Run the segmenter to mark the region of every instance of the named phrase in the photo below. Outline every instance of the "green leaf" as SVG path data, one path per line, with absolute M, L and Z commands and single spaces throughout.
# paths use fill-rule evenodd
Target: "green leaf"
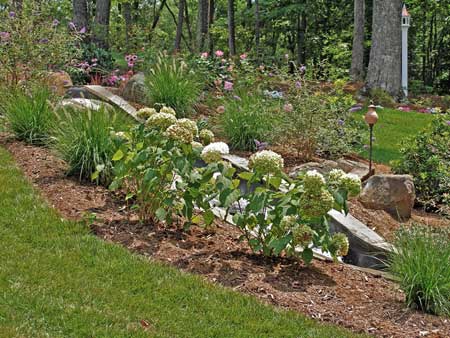
M 99 171 L 96 171 L 92 173 L 91 176 L 91 180 L 93 181 L 97 179 L 98 179 L 99 175 Z
M 114 154 L 112 159 L 113 161 L 117 161 L 121 160 L 124 156 L 124 154 L 122 150 L 120 149 L 118 149 L 115 154 Z
M 302 258 L 306 264 L 310 264 L 313 258 L 313 253 L 312 249 L 308 248 L 305 248 L 302 253 Z
M 160 208 L 156 210 L 155 214 L 158 219 L 158 220 L 163 221 L 166 219 L 167 214 L 166 210 L 162 209 L 164 208 Z
M 269 180 L 270 185 L 271 185 L 276 189 L 278 190 L 281 184 L 282 180 L 280 177 L 271 177 Z
M 215 218 L 215 217 L 214 213 L 210 210 L 207 210 L 203 215 L 203 216 L 206 226 L 210 226 L 213 222 Z
M 238 174 L 238 177 L 244 180 L 249 181 L 251 180 L 254 174 L 250 172 L 242 172 Z
M 273 239 L 269 244 L 269 248 L 270 246 L 273 250 L 274 255 L 278 255 L 285 249 L 287 245 L 292 239 L 292 235 L 289 235 L 279 239 L 277 238 Z

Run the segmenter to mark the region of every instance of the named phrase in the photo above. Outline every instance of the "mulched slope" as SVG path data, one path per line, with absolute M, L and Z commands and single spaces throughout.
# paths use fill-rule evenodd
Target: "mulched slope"
M 64 177 L 65 164 L 54 156 L 48 149 L 29 146 L 2 137 L 0 143 L 8 148 L 24 172 L 54 207 L 64 216 L 70 218 L 80 218 L 95 212 L 97 217 L 92 231 L 106 240 L 119 243 L 139 253 L 203 276 L 212 281 L 255 296 L 275 305 L 299 311 L 319 320 L 340 324 L 357 332 L 365 332 L 380 337 L 450 337 L 450 320 L 421 313 L 404 307 L 403 296 L 393 282 L 358 271 L 346 266 L 316 261 L 309 267 L 284 259 L 268 259 L 252 254 L 246 244 L 238 242 L 239 232 L 230 226 L 219 222 L 217 228 L 210 231 L 194 228 L 187 234 L 175 228 L 166 229 L 140 225 L 133 214 L 127 212 L 124 204 L 104 188 L 85 183 L 81 185 L 76 179 Z

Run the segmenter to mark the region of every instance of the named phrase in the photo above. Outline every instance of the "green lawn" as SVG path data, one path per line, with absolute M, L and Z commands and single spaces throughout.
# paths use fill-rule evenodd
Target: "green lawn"
M 379 117 L 379 122 L 375 125 L 374 130 L 375 141 L 374 142 L 373 157 L 375 162 L 387 164 L 392 160 L 398 160 L 400 157 L 401 142 L 405 141 L 410 137 L 415 135 L 421 130 L 428 127 L 435 116 L 434 115 L 412 112 L 404 112 L 385 108 L 377 110 Z M 355 118 L 360 118 L 364 115 L 366 111 L 355 113 Z M 368 151 L 364 151 L 361 156 L 368 158 Z
M 353 337 L 357 336 L 342 329 L 313 321 L 293 312 L 288 312 L 264 305 L 255 299 L 208 283 L 198 277 L 182 273 L 173 268 L 133 255 L 120 246 L 104 242 L 89 233 L 87 227 L 64 220 L 39 197 L 14 164 L 10 155 L 0 147 L 0 313 L 0 337 L 160 337 Z M 140 323 L 141 319 L 150 322 L 150 329 L 144 330 Z

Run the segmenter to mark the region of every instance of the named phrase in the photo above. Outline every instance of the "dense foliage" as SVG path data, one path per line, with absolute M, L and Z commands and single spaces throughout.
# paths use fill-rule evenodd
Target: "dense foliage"
M 28 88 L 20 87 L 3 87 L 1 91 L 0 112 L 6 118 L 6 122 L 9 128 L 19 140 L 22 140 L 32 144 L 44 144 L 48 142 L 53 124 L 54 116 L 52 103 L 50 102 L 52 96 L 50 90 L 45 86 L 37 84 L 31 84 Z
M 402 159 L 396 163 L 394 170 L 398 173 L 407 173 L 413 175 L 415 184 L 418 201 L 426 207 L 446 213 L 450 213 L 450 113 L 436 118 L 433 122 L 431 128 L 421 132 L 410 140 L 406 142 L 402 151 Z
M 392 255 L 390 259 L 390 270 L 399 278 L 401 287 L 405 294 L 408 305 L 430 313 L 442 315 L 450 315 L 450 231 L 447 229 L 432 229 L 427 226 L 421 225 L 416 225 L 411 228 L 404 228 L 399 231 L 394 242 L 397 249 Z

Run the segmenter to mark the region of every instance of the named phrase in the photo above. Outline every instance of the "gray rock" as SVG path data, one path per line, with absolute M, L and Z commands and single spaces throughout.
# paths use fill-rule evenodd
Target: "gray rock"
M 73 98 L 71 99 L 65 99 L 60 102 L 58 106 L 61 107 L 70 107 L 78 109 L 88 109 L 96 111 L 98 111 L 103 107 L 108 110 L 113 110 L 113 107 L 109 104 L 105 102 L 98 100 L 89 99 L 81 98 Z
M 148 90 L 145 84 L 145 75 L 142 73 L 137 73 L 129 80 L 125 86 L 124 90 L 122 95 L 125 100 L 133 102 L 144 105 L 149 105 L 149 100 L 147 94 Z
M 339 167 L 337 163 L 337 162 L 329 160 L 325 160 L 322 162 L 309 162 L 295 167 L 289 174 L 289 176 L 293 178 L 294 177 L 298 176 L 298 174 L 302 172 L 306 172 L 311 170 L 315 170 L 324 175 L 328 174 L 331 170 L 340 168 Z
M 66 98 L 73 98 L 92 99 L 96 99 L 96 96 L 90 93 L 86 88 L 82 87 L 72 87 L 68 89 L 65 95 Z
M 332 233 L 341 232 L 347 235 L 349 242 L 349 254 L 343 258 L 345 262 L 362 267 L 376 269 L 381 269 L 385 267 L 389 254 L 394 248 L 379 235 L 371 229 L 350 214 L 345 215 L 342 213 L 333 209 L 328 214 L 330 218 L 330 230 Z
M 373 175 L 367 182 L 359 198 L 362 204 L 367 208 L 375 210 L 384 210 L 396 218 L 402 220 L 410 218 L 415 199 L 415 189 L 413 179 L 410 175 Z

